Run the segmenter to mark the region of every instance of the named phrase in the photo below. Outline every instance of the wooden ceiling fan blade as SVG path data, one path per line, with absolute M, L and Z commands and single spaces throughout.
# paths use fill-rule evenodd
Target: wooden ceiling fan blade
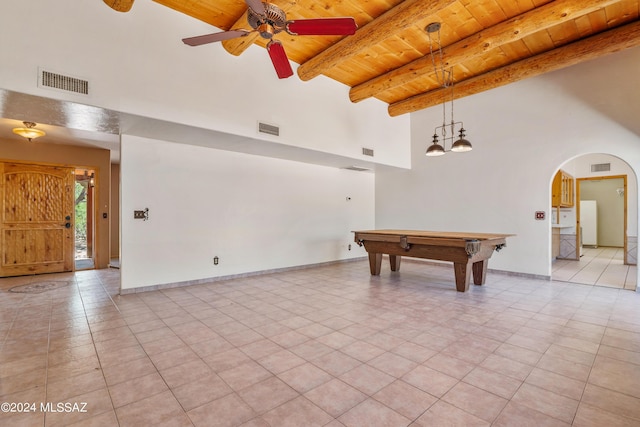
M 135 0 L 103 0 L 105 4 L 106 4 L 111 8 L 116 11 L 121 12 L 127 12 L 131 9 L 133 4 Z
M 260 0 L 245 0 L 245 2 L 249 8 L 253 10 L 255 12 L 260 15 L 265 15 L 266 12 L 265 7 L 262 1 Z
M 337 18 L 328 18 L 308 19 L 292 20 L 287 22 L 287 32 L 294 35 L 354 35 L 357 29 L 357 25 L 353 17 L 339 17 Z
M 197 46 L 205 44 L 227 40 L 235 38 L 247 36 L 251 31 L 239 29 L 240 30 L 233 30 L 198 36 L 187 38 L 181 40 L 186 44 L 192 46 Z
M 279 78 L 282 79 L 287 78 L 293 75 L 293 71 L 283 46 L 280 42 L 273 40 L 267 44 L 267 50 L 271 59 L 273 65 Z

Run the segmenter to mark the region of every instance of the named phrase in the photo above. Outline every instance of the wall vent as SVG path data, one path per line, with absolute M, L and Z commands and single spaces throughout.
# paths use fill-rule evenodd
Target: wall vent
M 258 130 L 260 133 L 271 134 L 269 135 L 279 136 L 279 127 L 274 125 L 266 124 L 267 123 L 258 122 Z
M 347 166 L 342 168 L 348 170 L 356 171 L 361 172 L 368 171 L 371 169 L 355 166 Z
M 80 78 L 64 75 L 41 69 L 40 72 L 40 86 L 50 88 L 81 94 L 88 95 L 89 91 L 89 81 Z
M 602 163 L 600 164 L 591 164 L 591 172 L 607 172 L 611 170 L 611 164 L 609 163 Z
M 364 155 L 373 157 L 374 155 L 374 150 L 369 148 L 364 148 L 363 146 L 362 150 L 362 154 Z

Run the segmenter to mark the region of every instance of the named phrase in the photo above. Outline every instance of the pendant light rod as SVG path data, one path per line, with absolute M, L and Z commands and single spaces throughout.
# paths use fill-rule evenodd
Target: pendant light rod
M 462 152 L 473 150 L 470 142 L 465 139 L 465 130 L 462 121 L 456 122 L 454 118 L 454 86 L 453 67 L 447 68 L 443 57 L 442 46 L 440 35 L 441 23 L 437 22 L 433 22 L 425 27 L 429 40 L 430 55 L 437 83 L 443 88 L 450 88 L 450 123 L 447 124 L 446 100 L 442 102 L 443 114 L 442 125 L 435 128 L 432 143 L 425 152 L 426 156 L 440 156 L 444 154 L 448 151 L 445 147 L 449 142 L 451 147 L 449 151 Z M 459 134 L 459 139 L 454 142 L 456 132 Z M 440 136 L 442 139 L 442 145 L 439 140 Z

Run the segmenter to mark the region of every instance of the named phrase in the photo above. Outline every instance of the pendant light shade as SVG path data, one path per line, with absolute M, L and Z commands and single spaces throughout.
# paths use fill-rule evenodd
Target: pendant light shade
M 464 133 L 464 128 L 461 128 L 459 132 L 460 134 L 460 138 L 455 142 L 453 144 L 451 148 L 451 151 L 458 152 L 465 152 L 470 151 L 472 150 L 472 146 L 470 142 L 468 140 L 464 139 L 465 134 Z
M 432 145 L 430 145 L 426 151 L 425 155 L 431 157 L 440 156 L 445 154 L 445 150 L 443 146 L 439 144 L 437 134 L 433 134 L 433 141 Z

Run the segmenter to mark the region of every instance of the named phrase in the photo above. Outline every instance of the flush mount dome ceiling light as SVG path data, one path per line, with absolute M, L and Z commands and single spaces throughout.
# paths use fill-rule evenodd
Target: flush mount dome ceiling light
M 34 139 L 46 135 L 44 131 L 35 128 L 36 123 L 27 121 L 23 121 L 24 127 L 13 128 L 13 133 L 21 136 L 27 139 L 31 142 Z

